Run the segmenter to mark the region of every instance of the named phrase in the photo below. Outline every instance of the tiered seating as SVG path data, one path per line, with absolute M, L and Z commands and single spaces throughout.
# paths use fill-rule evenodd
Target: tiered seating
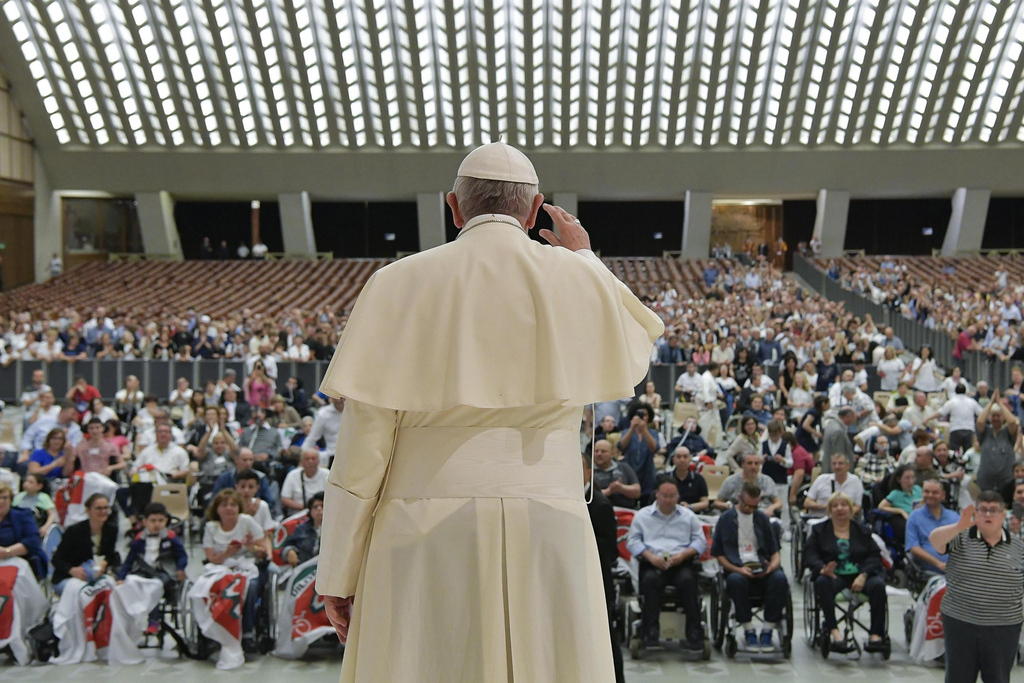
M 0 296 L 0 312 L 29 310 L 36 314 L 71 307 L 84 311 L 97 304 L 147 320 L 174 319 L 190 308 L 218 318 L 248 308 L 265 316 L 273 316 L 294 307 L 340 310 L 350 306 L 370 275 L 393 259 L 344 259 L 329 261 L 147 261 L 86 264 L 45 283 L 23 287 Z
M 81 311 L 99 305 L 146 320 L 171 320 L 191 308 L 216 318 L 248 308 L 265 316 L 274 316 L 295 307 L 338 311 L 350 307 L 370 274 L 394 259 L 336 259 L 329 261 L 189 261 L 143 260 L 131 262 L 87 263 L 45 283 L 23 287 L 0 295 L 0 315 L 15 311 L 31 311 L 37 319 L 44 312 L 57 312 L 67 306 Z M 674 286 L 682 299 L 703 297 L 704 291 L 702 273 L 707 261 L 686 261 L 657 257 L 617 257 L 603 259 L 613 272 L 638 293 L 657 293 L 667 286 Z
M 842 271 L 866 268 L 872 273 L 878 272 L 882 263 L 887 261 L 906 266 L 914 284 L 931 284 L 944 283 L 948 287 L 957 283 L 973 291 L 988 289 L 995 285 L 994 274 L 998 269 L 1006 271 L 1011 282 L 1024 280 L 1024 255 L 998 255 L 955 257 L 891 256 L 871 255 L 835 259 Z M 815 265 L 825 271 L 832 259 L 814 259 Z M 949 267 L 955 268 L 955 276 L 944 274 L 944 269 Z

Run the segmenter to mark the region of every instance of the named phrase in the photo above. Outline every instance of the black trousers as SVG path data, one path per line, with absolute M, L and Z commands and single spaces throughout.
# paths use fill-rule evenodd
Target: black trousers
M 1014 665 L 1022 623 L 1003 626 L 985 626 L 968 623 L 943 614 L 942 618 L 944 630 L 945 652 L 945 683 L 974 683 L 980 673 L 983 683 L 1009 683 Z
M 815 595 L 823 616 L 823 626 L 825 633 L 837 628 L 835 612 L 835 595 L 852 585 L 856 575 L 830 577 L 820 574 L 815 580 Z M 887 602 L 885 582 L 881 576 L 871 576 L 866 581 L 863 591 L 869 597 L 870 617 L 870 624 L 869 631 L 870 635 L 886 636 L 885 625 Z
M 641 625 L 643 636 L 650 638 L 656 637 L 663 596 L 666 586 L 671 585 L 675 587 L 686 616 L 687 639 L 698 640 L 703 638 L 699 606 L 696 562 L 692 560 L 662 571 L 642 559 L 639 564 L 639 590 L 643 600 L 641 616 Z
M 752 620 L 751 596 L 757 596 L 763 598 L 764 612 L 764 621 L 769 624 L 782 622 L 789 593 L 789 584 L 782 569 L 777 569 L 770 574 L 759 578 L 749 579 L 738 573 L 731 573 L 726 576 L 726 590 L 734 607 L 736 619 L 740 624 L 746 624 Z
M 973 445 L 974 434 L 974 430 L 955 430 L 950 432 L 949 437 L 949 450 L 955 452 L 959 450 L 965 452 Z

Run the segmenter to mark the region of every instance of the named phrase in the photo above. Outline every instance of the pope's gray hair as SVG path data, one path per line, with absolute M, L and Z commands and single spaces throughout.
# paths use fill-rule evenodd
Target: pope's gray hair
M 508 215 L 519 218 L 526 217 L 530 210 L 533 199 L 538 193 L 538 185 L 534 184 L 510 182 L 472 178 L 467 176 L 458 176 L 455 181 L 453 190 L 463 217 L 467 221 L 479 215 L 493 213 Z

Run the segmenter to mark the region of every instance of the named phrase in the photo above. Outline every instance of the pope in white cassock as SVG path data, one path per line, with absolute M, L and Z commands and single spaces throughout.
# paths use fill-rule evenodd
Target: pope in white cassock
M 327 488 L 317 590 L 324 597 L 330 619 L 347 643 L 341 675 L 342 682 L 381 683 L 613 682 L 614 678 L 599 555 L 583 495 L 579 432 L 584 404 L 629 397 L 646 374 L 653 342 L 664 326 L 597 258 L 579 221 L 560 208 L 543 204 L 556 228 L 539 233 L 552 247 L 528 237 L 543 202 L 533 164 L 519 151 L 501 142 L 481 146 L 464 158 L 447 201 L 460 232 L 455 241 L 405 258 L 376 271 L 360 294 L 322 385 L 324 394 L 347 398 Z

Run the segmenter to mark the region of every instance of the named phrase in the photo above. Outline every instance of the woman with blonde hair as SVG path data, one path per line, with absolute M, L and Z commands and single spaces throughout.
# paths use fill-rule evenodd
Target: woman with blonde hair
M 855 593 L 867 593 L 870 606 L 869 640 L 864 649 L 869 652 L 882 651 L 888 638 L 886 631 L 887 601 L 884 570 L 879 549 L 873 539 L 869 529 L 854 519 L 854 502 L 844 492 L 835 492 L 829 498 L 826 505 L 828 519 L 813 526 L 805 549 L 804 564 L 810 570 L 817 603 L 823 616 L 822 639 L 828 639 L 827 648 L 838 652 L 849 651 L 848 645 L 839 630 L 835 614 L 835 596 L 848 588 Z

